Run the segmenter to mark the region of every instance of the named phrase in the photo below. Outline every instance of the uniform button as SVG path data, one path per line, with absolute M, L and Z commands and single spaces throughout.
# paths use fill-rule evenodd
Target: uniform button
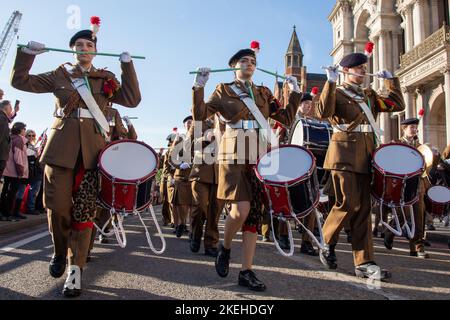
M 83 119 L 80 119 L 80 122 L 83 122 Z

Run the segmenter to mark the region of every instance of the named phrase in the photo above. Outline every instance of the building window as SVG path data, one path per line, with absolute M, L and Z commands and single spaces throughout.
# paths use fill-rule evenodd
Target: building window
M 294 64 L 293 62 L 294 67 L 298 67 L 299 65 L 299 59 L 298 55 L 294 55 Z
M 287 67 L 291 67 L 292 65 L 292 58 L 293 57 L 289 56 L 287 58 Z

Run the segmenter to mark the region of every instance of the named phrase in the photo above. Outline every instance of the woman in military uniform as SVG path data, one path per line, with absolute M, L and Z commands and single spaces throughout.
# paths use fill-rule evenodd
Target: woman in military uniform
M 138 81 L 130 54 L 124 52 L 120 57 L 122 72 L 122 84 L 120 85 L 114 74 L 103 69 L 96 69 L 92 63 L 95 56 L 90 54 L 76 54 L 76 64 L 65 64 L 52 71 L 37 75 L 29 75 L 36 55 L 46 52 L 45 45 L 35 42 L 30 42 L 27 47 L 19 48 L 12 74 L 12 86 L 16 89 L 33 93 L 53 93 L 56 99 L 55 121 L 53 125 L 41 160 L 45 165 L 44 190 L 44 202 L 48 212 L 49 227 L 54 245 L 54 253 L 49 267 L 50 275 L 57 279 L 65 274 L 67 259 L 69 265 L 67 279 L 62 293 L 69 298 L 81 295 L 81 275 L 87 259 L 95 214 L 98 189 L 97 160 L 100 152 L 106 145 L 106 137 L 109 132 L 109 126 L 105 116 L 110 103 L 116 103 L 130 108 L 137 107 L 141 99 Z M 97 38 L 95 33 L 90 30 L 81 30 L 70 39 L 69 47 L 78 52 L 97 52 Z
M 208 101 L 204 102 L 204 88 L 209 78 L 210 69 L 206 68 L 199 69 L 193 88 L 193 108 L 194 120 L 203 121 L 217 112 L 226 123 L 226 129 L 219 148 L 219 173 L 218 198 L 231 203 L 231 211 L 226 221 L 224 240 L 216 260 L 216 271 L 222 277 L 228 277 L 232 241 L 239 230 L 243 231 L 242 256 L 242 269 L 239 275 L 239 284 L 255 291 L 263 291 L 267 288 L 256 276 L 252 270 L 253 260 L 256 248 L 257 234 L 257 227 L 264 215 L 261 196 L 261 188 L 253 170 L 256 163 L 254 153 L 250 152 L 250 147 L 257 148 L 262 141 L 257 137 L 260 132 L 261 124 L 255 121 L 255 116 L 241 99 L 238 93 L 247 97 L 251 97 L 265 119 L 272 118 L 288 126 L 293 123 L 302 96 L 295 77 L 289 77 L 287 81 L 291 90 L 288 106 L 282 108 L 269 89 L 262 86 L 256 86 L 251 79 L 256 69 L 256 53 L 250 49 L 243 49 L 236 53 L 229 61 L 230 67 L 241 69 L 235 72 L 235 81 L 225 84 L 219 84 Z M 248 144 L 240 142 L 251 140 Z

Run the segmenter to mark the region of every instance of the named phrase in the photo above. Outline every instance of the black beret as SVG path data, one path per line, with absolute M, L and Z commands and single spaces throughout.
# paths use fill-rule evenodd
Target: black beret
M 191 116 L 186 117 L 183 121 L 183 124 L 191 120 L 193 120 L 193 117 Z
M 401 122 L 401 125 L 407 126 L 408 125 L 418 125 L 420 122 L 421 121 L 417 118 L 409 118 L 411 119 L 407 119 Z
M 342 67 L 351 68 L 365 64 L 368 62 L 368 56 L 362 53 L 351 53 L 343 58 L 340 64 Z
M 256 60 L 256 55 L 254 51 L 251 49 L 243 49 L 239 51 L 234 55 L 233 55 L 229 61 L 229 66 L 232 67 L 242 58 L 246 56 L 251 56 L 255 58 Z
M 94 40 L 93 37 L 93 32 L 90 30 L 82 30 L 78 32 L 71 38 L 69 46 L 70 46 L 71 49 L 75 44 L 75 42 L 79 39 L 85 39 L 94 42 L 96 45 L 97 43 L 97 38 L 96 36 Z
M 314 100 L 313 99 L 312 95 L 310 93 L 306 93 L 303 95 L 303 99 L 302 97 L 301 102 L 310 101 Z

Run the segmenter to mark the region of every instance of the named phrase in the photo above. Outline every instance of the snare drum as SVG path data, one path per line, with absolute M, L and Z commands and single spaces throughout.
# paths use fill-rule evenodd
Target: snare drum
M 312 152 L 316 159 L 318 174 L 318 179 L 322 187 L 326 181 L 324 181 L 325 171 L 323 167 L 333 131 L 331 126 L 329 123 L 311 119 L 302 118 L 296 122 L 291 131 L 290 139 L 289 143 L 293 145 L 303 146 Z
M 293 218 L 292 213 L 299 219 L 304 217 L 311 213 L 317 206 L 320 198 L 319 185 L 317 179 L 315 159 L 312 153 L 303 147 L 291 145 L 287 145 L 272 150 L 259 160 L 255 169 L 257 177 L 262 183 L 266 192 L 266 198 L 269 208 L 274 216 L 288 219 Z
M 390 206 L 410 206 L 416 203 L 419 198 L 419 185 L 420 179 L 424 171 L 425 163 L 423 156 L 413 147 L 403 144 L 398 144 L 395 143 L 383 145 L 374 152 L 372 165 L 374 173 L 373 177 L 372 194 L 376 200 Z
M 425 199 L 425 203 L 427 212 L 433 215 L 438 217 L 442 217 L 450 213 L 450 188 L 445 187 L 441 186 L 435 186 L 430 188 L 427 193 Z
M 158 166 L 158 157 L 155 151 L 149 146 L 142 142 L 131 140 L 121 140 L 108 145 L 101 153 L 99 159 L 99 165 L 101 188 L 99 199 L 102 206 L 109 209 L 113 208 L 118 211 L 123 211 L 128 213 L 132 213 L 136 211 L 141 212 L 148 208 L 151 203 L 151 194 L 152 178 L 156 175 Z

